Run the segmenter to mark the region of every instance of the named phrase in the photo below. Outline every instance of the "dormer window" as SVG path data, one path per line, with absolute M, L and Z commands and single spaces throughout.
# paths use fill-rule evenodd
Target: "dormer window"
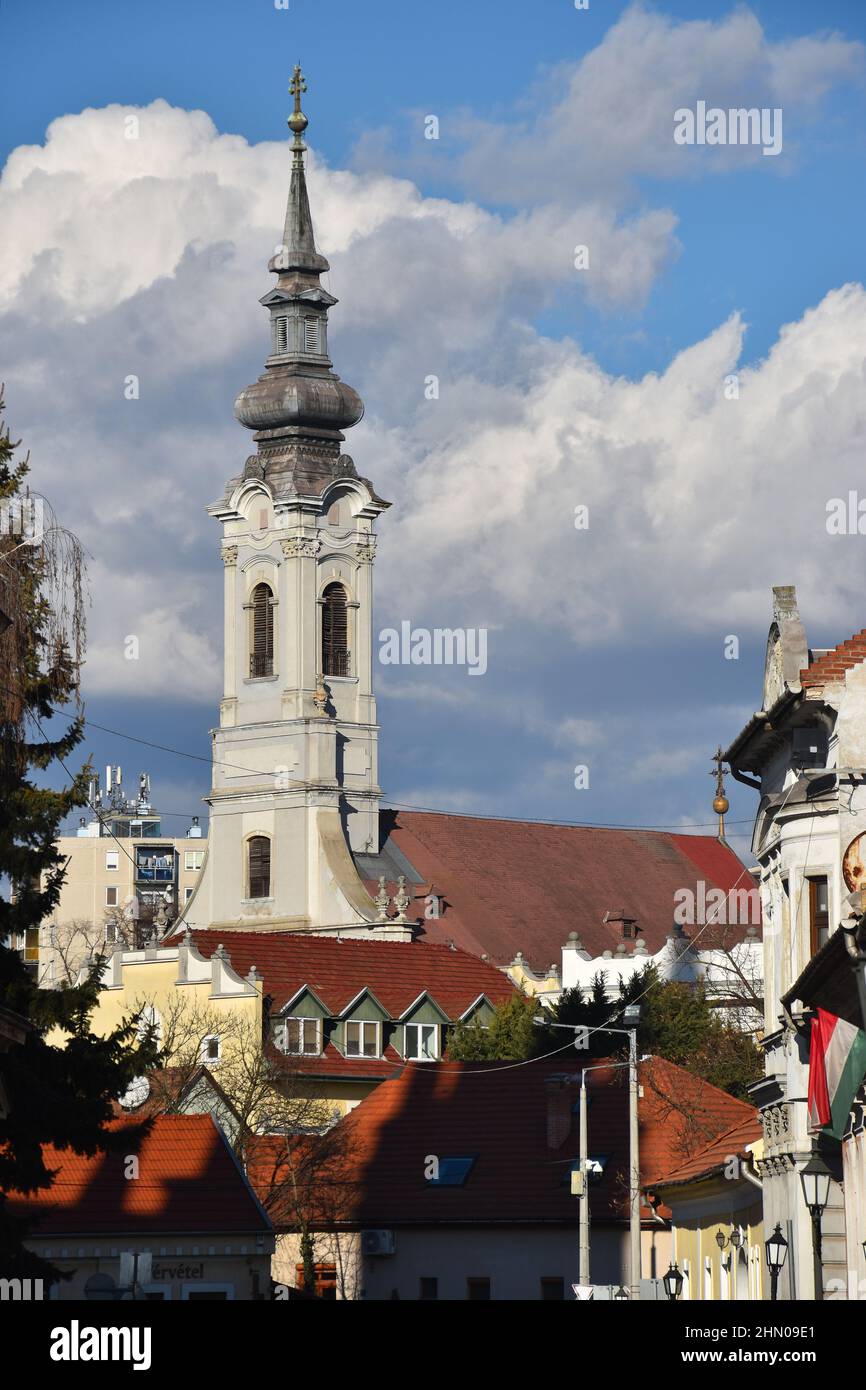
M 345 1024 L 346 1032 L 345 1053 L 346 1057 L 357 1057 L 376 1058 L 380 1056 L 380 1044 L 379 1040 L 380 1024 L 374 1021 L 350 1021 Z
M 321 1020 L 314 1018 L 288 1018 L 283 1021 L 280 1044 L 284 1052 L 295 1055 L 317 1055 L 321 1053 Z
M 439 1059 L 439 1026 L 434 1024 L 406 1024 L 405 1029 L 405 1058 L 420 1061 L 434 1061 Z

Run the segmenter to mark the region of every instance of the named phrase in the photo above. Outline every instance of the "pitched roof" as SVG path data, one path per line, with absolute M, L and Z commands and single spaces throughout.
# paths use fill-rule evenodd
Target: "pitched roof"
M 489 819 L 424 812 L 382 811 L 380 821 L 387 833 L 379 858 L 389 884 L 396 875 L 388 872 L 389 858 L 415 871 L 406 887 L 415 894 L 414 912 L 421 916 L 425 941 L 450 941 L 501 966 L 509 965 L 519 950 L 536 971 L 561 962 L 561 948 L 574 930 L 593 957 L 622 943 L 622 925 L 603 921 L 606 913 L 620 909 L 634 919 L 651 955 L 663 946 L 672 926 L 676 892 L 687 889 L 697 893 L 697 882 L 725 890 L 754 887 L 753 880 L 732 850 L 714 837 L 636 830 L 619 830 Z M 424 899 L 432 893 L 444 901 L 444 914 L 437 920 L 424 918 Z M 374 893 L 373 858 L 361 857 L 361 871 Z M 731 931 L 731 940 L 741 938 L 744 928 Z
M 656 1179 L 655 1185 L 660 1188 L 685 1183 L 700 1177 L 706 1177 L 724 1168 L 732 1156 L 745 1156 L 747 1147 L 762 1138 L 762 1127 L 756 1110 L 751 1115 L 743 1119 L 698 1150 L 662 1178 Z
M 148 1132 L 140 1137 L 138 1121 L 114 1120 L 107 1127 L 118 1142 L 110 1152 L 88 1156 L 43 1145 L 46 1167 L 56 1175 L 50 1189 L 32 1194 L 8 1193 L 9 1209 L 29 1219 L 38 1215 L 34 1236 L 124 1234 L 218 1234 L 267 1232 L 272 1229 L 211 1115 L 169 1115 L 155 1117 Z M 127 1177 L 129 1154 L 138 1157 L 139 1175 L 135 1181 Z
M 264 978 L 264 993 L 271 996 L 273 1012 L 278 1011 L 305 987 L 310 988 L 333 1017 L 340 1014 L 365 988 L 370 990 L 391 1018 L 397 1018 L 426 991 L 451 1021 L 458 1019 L 483 993 L 494 1004 L 505 1001 L 516 992 L 509 979 L 499 970 L 465 951 L 453 950 L 442 944 L 338 938 L 288 932 L 194 931 L 195 946 L 208 958 L 221 943 L 229 955 L 233 969 L 244 976 L 254 964 Z
M 408 1064 L 398 1077 L 383 1082 L 331 1131 L 329 1143 L 343 1148 L 338 1170 L 344 1191 L 322 1222 L 377 1227 L 439 1224 L 576 1223 L 576 1203 L 570 1193 L 569 1174 L 578 1156 L 577 1103 L 581 1064 L 548 1060 L 523 1064 L 470 1063 Z M 667 1171 L 709 1137 L 750 1116 L 753 1109 L 671 1063 L 654 1058 L 639 1065 L 643 1094 L 639 1100 L 641 1171 L 644 1184 Z M 613 1067 L 587 1074 L 589 1156 L 606 1159 L 603 1174 L 590 1188 L 594 1221 L 627 1220 L 628 1122 L 627 1072 Z M 424 1177 L 428 1156 L 475 1159 L 464 1186 L 434 1186 Z M 566 1077 L 564 1139 L 555 1149 L 548 1145 L 548 1093 L 555 1077 Z M 265 1137 L 250 1169 L 251 1179 L 272 1197 L 274 1141 Z M 337 1184 L 337 1167 L 329 1166 L 327 1186 L 332 1202 Z M 273 1219 L 291 1223 L 290 1204 Z
M 866 627 L 850 638 L 818 657 L 799 673 L 802 687 L 841 682 L 846 672 L 866 660 Z

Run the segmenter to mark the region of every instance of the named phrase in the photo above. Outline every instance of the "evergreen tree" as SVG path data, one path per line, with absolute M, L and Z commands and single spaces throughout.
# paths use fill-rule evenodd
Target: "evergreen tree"
M 103 1127 L 132 1079 L 155 1060 L 154 1040 L 148 1033 L 140 1041 L 135 1019 L 101 1039 L 90 1031 L 90 1016 L 99 994 L 99 958 L 82 984 L 58 990 L 40 990 L 13 945 L 30 940 L 58 902 L 66 870 L 55 842 L 63 819 L 86 801 L 88 768 L 79 771 L 60 792 L 41 784 L 40 774 L 58 770 L 65 777 L 65 763 L 81 741 L 84 727 L 79 700 L 79 674 L 84 642 L 82 559 L 78 541 L 54 523 L 43 503 L 22 491 L 29 459 L 16 459 L 17 448 L 5 427 L 0 432 L 0 751 L 0 1012 L 8 1025 L 0 1061 L 3 1102 L 0 1112 L 0 1276 L 57 1278 L 57 1271 L 25 1248 L 26 1227 L 8 1208 L 4 1192 L 37 1193 L 50 1188 L 53 1179 L 42 1158 L 44 1142 L 85 1154 L 128 1146 L 135 1136 L 108 1134 Z M 56 707 L 75 703 L 76 713 L 56 734 L 50 727 Z M 24 1041 L 12 1041 L 23 1030 Z
M 536 1055 L 538 1050 L 537 1027 L 532 1021 L 540 1009 L 535 1001 L 516 993 L 507 1000 L 496 1007 L 488 1027 L 483 1027 L 477 1017 L 468 1025 L 458 1025 L 450 1035 L 447 1052 L 449 1060 L 469 1061 L 488 1060 L 519 1060 Z
M 563 991 L 557 1004 L 549 1011 L 550 1027 L 534 1021 L 548 1012 L 537 1000 L 517 995 L 498 1007 L 486 1029 L 477 1019 L 454 1030 L 448 1045 L 448 1058 L 466 1061 L 522 1060 L 546 1056 L 561 1057 L 563 1061 L 628 1056 L 628 1040 L 620 1033 L 608 1030 L 624 1028 L 623 1016 L 626 1006 L 637 1001 L 641 1010 L 638 1037 L 638 1054 L 657 1056 L 673 1062 L 732 1095 L 749 1102 L 748 1087 L 761 1076 L 760 1056 L 751 1037 L 726 1020 L 711 1004 L 703 987 L 662 980 L 651 963 L 621 984 L 617 998 L 609 999 L 601 972 L 595 976 L 589 988 L 576 987 Z M 560 1026 L 565 1025 L 587 1031 L 572 1041 Z

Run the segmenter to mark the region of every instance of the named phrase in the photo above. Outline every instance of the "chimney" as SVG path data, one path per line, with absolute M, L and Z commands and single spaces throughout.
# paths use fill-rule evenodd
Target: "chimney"
M 565 1141 L 570 1133 L 572 1125 L 572 1110 L 574 1094 L 570 1076 L 561 1074 L 548 1077 L 545 1082 L 546 1098 L 547 1144 L 549 1149 L 558 1149 Z

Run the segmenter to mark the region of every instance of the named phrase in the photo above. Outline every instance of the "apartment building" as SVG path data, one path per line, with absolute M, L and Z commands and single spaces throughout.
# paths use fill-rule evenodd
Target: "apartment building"
M 123 787 L 121 767 L 108 766 L 102 786 L 97 776 L 92 779 L 89 797 L 91 816 L 82 816 L 75 833 L 59 837 L 58 844 L 67 866 L 61 897 L 51 917 L 25 942 L 14 943 L 45 986 L 56 985 L 74 977 L 89 954 L 104 944 L 119 941 L 135 948 L 154 932 L 161 937 L 195 890 L 207 847 L 197 815 L 180 836 L 165 832 L 164 818 L 152 804 L 149 774 L 141 772 L 135 794 L 129 797 Z

